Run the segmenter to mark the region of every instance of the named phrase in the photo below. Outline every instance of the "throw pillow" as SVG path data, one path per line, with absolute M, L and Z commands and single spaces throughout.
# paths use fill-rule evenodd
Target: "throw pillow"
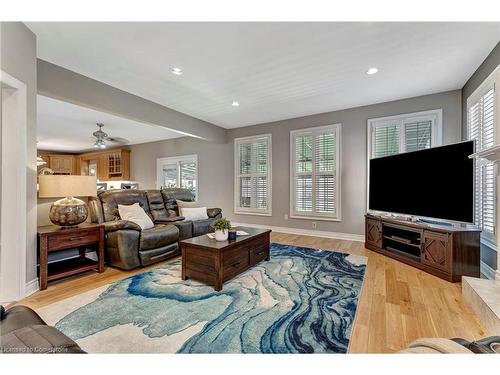
M 187 207 L 189 208 L 183 208 L 183 212 L 182 216 L 187 220 L 196 221 L 201 220 L 208 219 L 207 211 L 207 207 L 201 207 L 191 208 Z
M 131 205 L 118 205 L 118 209 L 121 220 L 127 220 L 135 223 L 140 226 L 142 230 L 151 228 L 155 227 L 151 219 L 142 208 L 139 204 L 140 203 L 136 203 Z
M 195 208 L 199 207 L 198 202 L 184 201 L 180 200 L 176 200 L 179 212 L 179 216 L 184 216 L 183 211 L 184 208 Z

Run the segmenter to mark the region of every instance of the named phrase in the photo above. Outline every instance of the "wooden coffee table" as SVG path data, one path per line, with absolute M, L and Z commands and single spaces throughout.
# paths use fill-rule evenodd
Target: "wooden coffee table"
M 227 281 L 263 260 L 270 260 L 270 234 L 272 230 L 242 227 L 238 227 L 237 230 L 241 230 L 250 234 L 243 236 L 238 236 L 236 240 L 219 242 L 204 235 L 180 241 L 182 253 L 182 279 L 185 280 L 189 278 L 206 283 L 213 286 L 216 291 L 222 290 L 223 282 Z

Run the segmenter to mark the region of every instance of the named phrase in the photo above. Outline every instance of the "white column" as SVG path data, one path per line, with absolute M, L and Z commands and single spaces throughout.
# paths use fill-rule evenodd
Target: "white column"
M 0 302 L 9 302 L 24 297 L 25 290 L 26 268 L 26 218 L 27 142 L 27 100 L 26 85 L 0 70 L 1 114 L 1 149 L 0 154 L 1 160 L 0 201 Z

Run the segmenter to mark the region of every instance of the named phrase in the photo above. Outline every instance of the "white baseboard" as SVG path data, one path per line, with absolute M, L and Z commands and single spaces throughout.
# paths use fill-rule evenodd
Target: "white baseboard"
M 25 288 L 24 297 L 26 297 L 38 291 L 39 289 L 39 282 L 38 278 L 35 278 L 35 279 L 25 284 Z
M 232 224 L 235 226 L 244 226 L 256 228 L 266 228 L 278 232 L 290 234 L 310 236 L 338 239 L 355 241 L 364 242 L 364 235 L 346 233 L 323 231 L 315 230 L 311 230 L 296 228 L 283 227 L 264 225 L 257 224 L 239 223 L 233 222 Z
M 489 279 L 494 280 L 495 278 L 496 271 L 483 261 L 480 261 L 480 273 Z

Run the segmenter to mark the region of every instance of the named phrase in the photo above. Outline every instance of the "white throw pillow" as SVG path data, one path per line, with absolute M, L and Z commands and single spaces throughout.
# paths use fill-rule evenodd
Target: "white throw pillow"
M 179 212 L 179 216 L 184 216 L 183 213 L 183 209 L 186 208 L 195 208 L 199 207 L 198 202 L 184 201 L 180 200 L 176 200 Z
M 185 219 L 186 220 L 196 221 L 201 220 L 208 219 L 207 211 L 207 207 L 188 208 L 184 207 L 182 213 L 183 211 L 182 215 Z
M 151 219 L 142 208 L 139 204 L 140 203 L 136 203 L 131 205 L 118 205 L 118 209 L 121 220 L 127 220 L 135 223 L 140 226 L 142 230 L 151 228 L 155 227 Z

